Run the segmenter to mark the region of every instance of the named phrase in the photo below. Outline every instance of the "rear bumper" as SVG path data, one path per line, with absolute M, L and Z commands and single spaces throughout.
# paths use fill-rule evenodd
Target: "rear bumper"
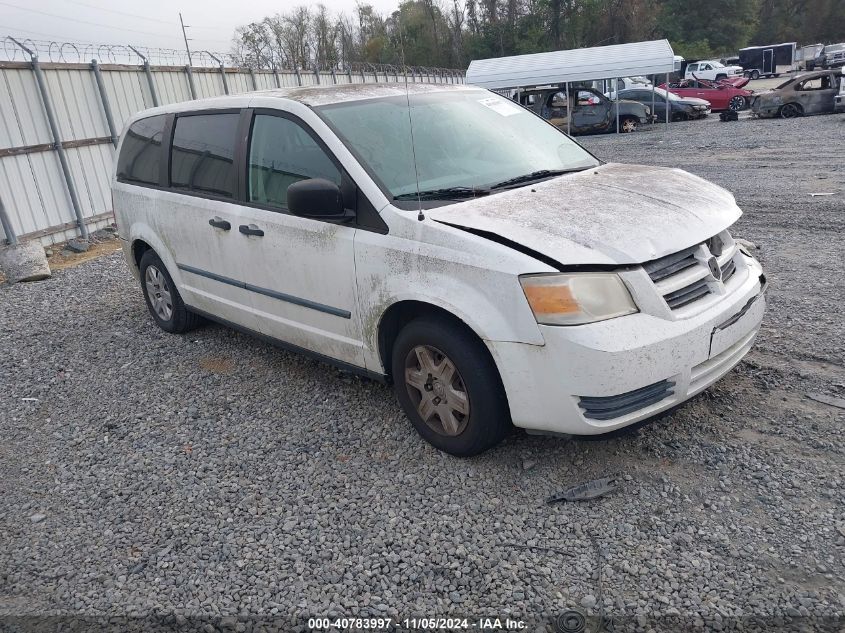
M 694 317 L 671 321 L 640 313 L 584 326 L 568 327 L 540 326 L 545 342 L 543 346 L 504 342 L 486 342 L 502 375 L 514 425 L 535 431 L 581 435 L 593 435 L 609 432 L 640 421 L 679 404 L 707 388 L 734 367 L 750 349 L 758 332 L 765 308 L 761 270 L 755 259 L 748 264 L 749 273 L 743 284 L 722 301 Z

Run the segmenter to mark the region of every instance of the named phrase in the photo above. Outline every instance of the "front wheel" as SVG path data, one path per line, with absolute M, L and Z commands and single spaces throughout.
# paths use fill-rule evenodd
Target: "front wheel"
M 793 103 L 787 103 L 781 107 L 780 112 L 780 117 L 786 119 L 799 117 L 804 113 L 800 105 Z
M 630 133 L 635 132 L 638 128 L 639 123 L 637 119 L 630 117 L 626 117 L 621 120 L 620 124 L 620 128 L 621 132 L 626 133 Z
M 196 328 L 200 321 L 200 317 L 194 313 L 188 311 L 169 273 L 158 255 L 153 250 L 147 250 L 142 256 L 139 267 L 142 290 L 148 310 L 158 326 L 169 333 L 184 333 Z
M 737 95 L 730 99 L 729 104 L 729 109 L 733 111 L 739 111 L 745 109 L 747 105 L 746 99 L 743 96 Z
M 479 454 L 499 443 L 511 428 L 509 408 L 498 371 L 483 343 L 471 332 L 444 318 L 421 317 L 412 321 L 401 330 L 393 346 L 391 371 L 396 395 L 405 412 L 420 435 L 433 446 L 452 455 L 464 457 Z
M 751 73 L 750 78 L 753 80 L 755 80 L 759 79 L 760 75 L 759 71 L 757 70 L 753 70 Z

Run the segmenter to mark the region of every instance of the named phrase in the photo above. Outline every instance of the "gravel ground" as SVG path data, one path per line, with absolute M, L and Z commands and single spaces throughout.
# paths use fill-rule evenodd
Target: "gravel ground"
M 771 283 L 769 311 L 755 349 L 727 378 L 678 410 L 628 435 L 595 441 L 528 436 L 520 431 L 479 459 L 459 460 L 439 453 L 420 440 L 398 408 L 389 388 L 276 349 L 215 325 L 178 337 L 156 329 L 119 254 L 91 261 L 39 283 L 0 288 L 0 615 L 180 615 L 173 628 L 199 626 L 197 617 L 250 616 L 283 631 L 304 630 L 307 616 L 519 616 L 534 630 L 550 630 L 549 619 L 572 607 L 614 615 L 617 630 L 658 630 L 802 627 L 806 630 L 839 630 L 845 620 L 845 411 L 808 399 L 808 392 L 845 397 L 843 214 L 845 116 L 829 116 L 787 121 L 692 122 L 635 134 L 581 139 L 601 158 L 682 167 L 732 189 L 745 213 L 733 233 L 756 243 Z M 621 490 L 595 502 L 547 506 L 542 499 L 564 487 L 612 472 L 625 475 Z

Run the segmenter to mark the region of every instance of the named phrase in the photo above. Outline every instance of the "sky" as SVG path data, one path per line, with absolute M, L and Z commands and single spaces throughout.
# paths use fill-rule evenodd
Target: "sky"
M 35 40 L 105 44 L 129 44 L 160 48 L 185 49 L 179 22 L 180 10 L 186 25 L 192 50 L 209 50 L 215 52 L 228 52 L 231 46 L 231 39 L 236 27 L 291 8 L 301 3 L 312 7 L 316 3 L 308 0 L 281 2 L 277 0 L 247 0 L 223 2 L 204 0 L 146 0 L 130 2 L 125 0 L 0 0 L 0 39 L 7 35 Z M 355 5 L 355 0 L 323 0 L 332 13 L 351 13 Z M 368 0 L 379 12 L 387 13 L 397 6 L 398 0 Z

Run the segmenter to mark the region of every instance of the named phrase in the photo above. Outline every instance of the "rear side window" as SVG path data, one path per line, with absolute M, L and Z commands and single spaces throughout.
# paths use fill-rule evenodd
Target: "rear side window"
M 257 115 L 254 120 L 249 156 L 249 200 L 282 209 L 287 208 L 287 190 L 289 186 L 301 180 L 316 178 L 325 179 L 341 185 L 341 175 L 338 168 L 319 144 L 301 125 L 289 119 L 277 116 Z
M 235 198 L 237 185 L 234 161 L 237 128 L 239 117 L 239 113 L 222 113 L 218 114 L 177 116 L 171 151 L 170 178 L 172 187 L 193 192 L 230 198 Z
M 159 172 L 161 160 L 161 145 L 166 119 L 166 115 L 160 115 L 139 120 L 131 125 L 123 140 L 118 161 L 117 178 L 124 181 L 155 185 L 159 184 Z

